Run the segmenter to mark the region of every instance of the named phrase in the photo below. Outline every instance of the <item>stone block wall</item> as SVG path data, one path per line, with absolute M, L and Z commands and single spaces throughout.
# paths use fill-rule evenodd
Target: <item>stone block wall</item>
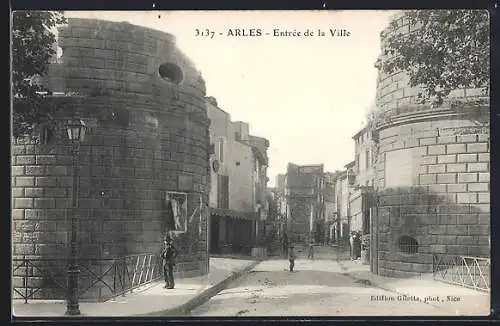
M 489 106 L 480 88 L 453 90 L 440 107 L 434 107 L 429 104 L 422 104 L 418 98 L 421 89 L 409 85 L 408 75 L 400 70 L 390 74 L 379 70 L 376 102 L 379 113 L 383 117 L 377 126 L 375 180 L 375 187 L 378 192 L 377 210 L 374 219 L 375 235 L 371 244 L 379 263 L 374 271 L 387 276 L 410 276 L 424 272 L 432 271 L 432 254 L 444 254 L 490 257 L 490 197 Z M 403 253 L 398 244 L 401 235 L 411 237 L 419 244 L 416 253 Z M 400 29 L 403 38 L 410 29 L 407 22 L 400 21 Z M 387 28 L 382 34 L 395 33 Z M 382 54 L 386 45 L 382 37 Z M 401 15 L 397 15 L 392 19 L 401 19 Z M 460 106 L 454 106 L 453 102 L 460 102 Z
M 383 192 L 379 196 L 377 219 L 379 250 L 379 272 L 384 275 L 403 276 L 432 270 L 432 253 L 443 254 L 489 257 L 490 218 L 489 129 L 474 126 L 473 122 L 466 120 L 446 120 L 442 120 L 412 123 L 390 127 L 379 132 L 379 158 L 377 166 L 377 188 Z M 403 235 L 412 236 L 419 244 L 418 254 L 413 255 L 402 254 L 397 247 L 397 239 Z M 399 184 L 388 184 L 389 173 L 394 174 L 398 170 L 404 170 L 405 175 L 398 178 Z M 392 153 L 404 154 L 405 150 L 412 155 L 393 155 L 390 162 L 387 158 Z M 391 195 L 390 190 L 402 191 L 403 195 Z M 408 174 L 412 176 L 404 182 Z
M 146 252 L 159 253 L 166 228 L 165 191 L 188 192 L 188 232 L 179 234 L 175 240 L 180 253 L 176 270 L 177 276 L 194 276 L 208 272 L 207 235 L 209 153 L 208 120 L 204 101 L 205 93 L 204 81 L 189 60 L 176 48 L 174 36 L 129 24 L 71 18 L 68 25 L 60 30 L 59 43 L 63 50 L 62 62 L 50 68 L 58 73 L 49 76 L 48 80 L 61 78 L 62 82 L 51 84 L 64 85 L 64 92 L 77 92 L 80 96 L 69 96 L 57 100 L 62 108 L 56 115 L 61 119 L 77 116 L 85 120 L 90 128 L 80 149 L 79 170 L 79 207 L 77 214 L 79 233 L 79 254 L 81 259 L 109 259 Z M 55 131 L 57 136 L 48 144 L 29 144 L 17 143 L 12 146 L 13 242 L 13 257 L 44 258 L 67 258 L 71 209 L 72 166 L 70 152 L 63 128 Z M 165 65 L 169 67 L 170 81 L 163 78 Z M 38 297 L 49 297 L 48 290 L 38 292 Z M 87 291 L 90 299 L 98 290 Z
M 416 276 L 421 273 L 432 272 L 432 254 L 444 254 L 480 257 L 489 257 L 489 250 L 488 245 L 490 229 L 490 214 L 472 205 L 451 202 L 446 196 L 440 195 L 423 187 L 406 187 L 397 189 L 389 189 L 379 194 L 376 231 L 378 236 L 378 256 L 379 262 L 378 273 L 385 276 L 396 277 Z M 418 244 L 418 250 L 414 253 L 408 253 L 400 249 L 398 245 L 399 236 L 408 236 L 414 238 Z

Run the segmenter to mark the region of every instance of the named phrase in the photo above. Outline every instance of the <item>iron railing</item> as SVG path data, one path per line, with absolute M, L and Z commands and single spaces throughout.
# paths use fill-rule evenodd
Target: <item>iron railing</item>
M 79 259 L 78 263 L 80 271 L 79 284 L 79 299 L 105 301 L 117 296 L 128 293 L 139 287 L 155 281 L 162 276 L 161 260 L 157 255 L 150 253 L 145 253 L 110 259 Z M 57 259 L 29 258 L 23 255 L 23 258 L 13 258 L 13 287 L 14 295 L 28 304 L 28 300 L 45 299 L 65 299 L 67 291 L 67 259 Z
M 463 256 L 456 256 L 440 254 L 433 254 L 433 276 L 435 280 L 457 285 L 482 291 L 490 291 L 491 287 L 490 276 L 491 269 L 490 264 L 490 259 L 486 258 Z

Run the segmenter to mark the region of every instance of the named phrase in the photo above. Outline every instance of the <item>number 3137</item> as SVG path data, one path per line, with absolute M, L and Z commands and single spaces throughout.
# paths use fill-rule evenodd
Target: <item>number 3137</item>
M 196 29 L 195 32 L 195 36 L 209 36 L 207 37 L 213 38 L 215 33 L 214 31 L 210 31 L 209 29 L 202 30 Z

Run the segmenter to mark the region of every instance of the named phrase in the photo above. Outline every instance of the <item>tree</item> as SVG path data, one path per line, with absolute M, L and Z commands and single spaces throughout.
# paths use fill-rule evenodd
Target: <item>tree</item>
M 33 131 L 34 127 L 49 117 L 50 103 L 41 93 L 48 91 L 36 80 L 47 73 L 49 62 L 55 53 L 54 45 L 56 38 L 52 30 L 58 25 L 66 22 L 61 12 L 43 11 L 14 11 L 12 15 L 12 77 L 11 81 L 13 98 L 13 136 L 17 137 L 29 134 Z
M 385 42 L 385 51 L 375 66 L 389 74 L 398 71 L 406 71 L 409 77 L 410 87 L 421 85 L 423 92 L 420 96 L 423 102 L 431 101 L 435 104 L 442 104 L 444 99 L 452 90 L 462 88 L 483 88 L 485 95 L 489 90 L 489 57 L 490 53 L 489 38 L 489 13 L 485 10 L 412 10 L 403 12 L 402 19 L 408 24 L 402 27 L 401 19 L 395 19 L 390 23 L 389 32 L 381 35 Z

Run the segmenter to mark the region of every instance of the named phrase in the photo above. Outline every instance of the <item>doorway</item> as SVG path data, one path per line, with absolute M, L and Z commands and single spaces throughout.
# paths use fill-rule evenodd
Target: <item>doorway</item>
M 324 239 L 324 234 L 323 225 L 319 222 L 317 222 L 315 226 L 315 239 L 314 239 L 316 243 L 323 243 Z
M 210 219 L 210 247 L 209 252 L 214 254 L 219 253 L 219 231 L 220 217 L 215 215 L 212 215 Z

